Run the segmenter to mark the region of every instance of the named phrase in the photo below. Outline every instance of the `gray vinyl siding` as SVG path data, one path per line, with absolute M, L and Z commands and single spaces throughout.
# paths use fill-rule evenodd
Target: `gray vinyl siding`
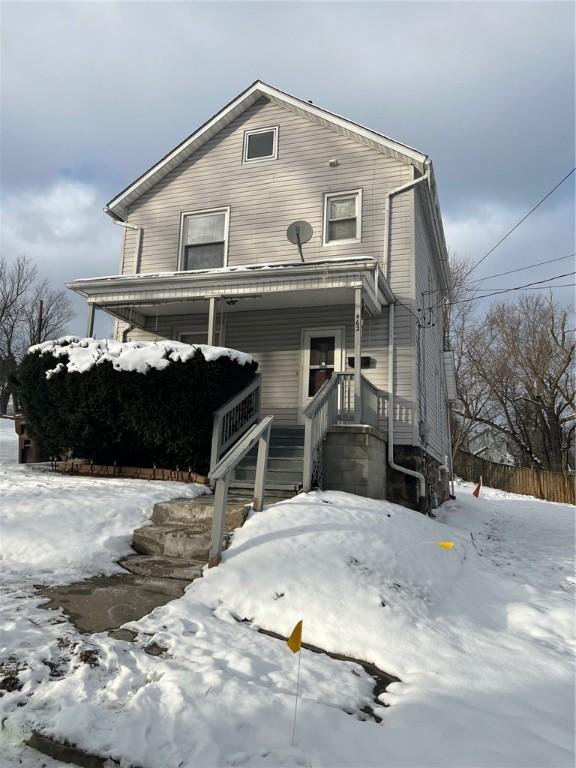
M 141 272 L 172 271 L 178 268 L 181 213 L 230 206 L 228 266 L 299 260 L 297 250 L 286 238 L 286 227 L 296 219 L 308 220 L 314 229 L 314 235 L 304 248 L 306 260 L 343 256 L 364 255 L 379 257 L 382 251 L 384 193 L 410 180 L 413 173 L 412 167 L 358 143 L 277 105 L 262 100 L 254 105 L 141 197 L 129 210 L 128 222 L 144 228 L 141 259 Z M 322 246 L 324 193 L 363 189 L 362 242 Z M 244 130 L 279 125 L 278 160 L 242 164 Z M 123 264 L 125 274 L 134 271 L 133 257 L 136 233 L 129 230 L 126 234 Z M 332 169 L 327 162 L 335 157 L 340 164 Z
M 304 330 L 324 327 L 344 329 L 344 362 L 353 355 L 354 343 L 353 317 L 355 308 L 351 305 L 237 312 L 227 314 L 222 323 L 218 314 L 216 326 L 224 328 L 224 345 L 251 353 L 258 362 L 262 378 L 262 405 L 264 414 L 274 414 L 278 424 L 298 424 L 301 392 L 302 334 Z M 362 354 L 372 358 L 372 366 L 362 372 L 375 386 L 386 392 L 388 388 L 388 309 L 379 317 L 365 316 L 363 333 Z M 199 315 L 174 315 L 147 319 L 146 329 L 135 329 L 128 334 L 131 341 L 139 340 L 178 339 L 180 332 L 195 333 L 201 342 L 207 339 L 207 318 Z M 413 403 L 410 396 L 412 381 L 402 370 L 396 379 L 395 442 L 411 444 L 413 432 Z M 406 370 L 410 373 L 410 346 L 404 342 L 404 328 L 410 327 L 401 323 L 401 316 L 397 328 L 397 359 L 407 359 Z M 383 419 L 379 427 L 385 432 L 388 423 Z M 126 325 L 121 323 L 118 332 L 120 336 Z
M 285 236 L 287 225 L 301 218 L 311 223 L 315 235 L 304 247 L 305 260 L 362 255 L 381 259 L 383 251 L 385 193 L 413 179 L 413 168 L 270 102 L 261 101 L 254 105 L 164 179 L 145 193 L 129 210 L 128 222 L 144 228 L 140 264 L 141 272 L 175 271 L 178 267 L 181 213 L 230 206 L 228 266 L 299 260 L 298 252 Z M 263 380 L 265 412 L 273 413 L 281 423 L 293 423 L 297 421 L 300 392 L 301 329 L 328 326 L 346 326 L 347 355 L 353 354 L 353 305 L 233 313 L 226 319 L 226 345 L 252 353 L 259 361 Z M 395 444 L 417 444 L 415 405 L 415 324 L 410 311 L 398 303 L 395 321 Z M 393 198 L 390 237 L 390 284 L 399 300 L 412 307 L 415 295 L 414 252 L 414 193 L 409 191 Z M 362 189 L 362 242 L 321 246 L 325 193 Z M 388 391 L 388 307 L 377 317 L 364 316 L 363 354 L 374 358 L 376 366 L 362 372 L 380 389 Z M 251 164 L 241 164 L 244 130 L 279 125 L 278 159 Z M 130 339 L 176 338 L 179 330 L 193 326 L 205 335 L 207 323 L 198 319 L 174 317 L 148 321 L 146 330 L 132 330 Z M 123 273 L 133 273 L 136 232 L 126 229 L 123 252 Z M 335 169 L 327 164 L 333 157 L 340 163 Z M 127 326 L 120 324 L 118 334 Z
M 449 450 L 448 426 L 447 422 L 448 416 L 446 394 L 446 386 L 443 363 L 443 335 L 442 312 L 439 306 L 440 295 L 437 291 L 440 284 L 438 273 L 433 256 L 433 246 L 419 196 L 416 197 L 414 225 L 415 229 L 416 278 L 417 304 L 421 307 L 432 307 L 431 313 L 435 325 L 423 328 L 420 332 L 420 375 L 416 377 L 416 399 L 418 407 L 418 420 L 422 419 L 428 426 L 428 440 L 427 451 L 443 463 Z

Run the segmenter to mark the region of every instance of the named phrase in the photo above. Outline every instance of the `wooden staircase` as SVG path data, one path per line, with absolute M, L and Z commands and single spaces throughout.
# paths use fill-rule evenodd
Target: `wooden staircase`
M 304 426 L 272 426 L 271 433 L 265 487 L 267 491 L 285 494 L 285 498 L 292 496 L 302 488 L 304 447 Z M 253 489 L 256 471 L 257 445 L 237 464 L 230 487 L 233 492 L 240 492 L 244 489 Z

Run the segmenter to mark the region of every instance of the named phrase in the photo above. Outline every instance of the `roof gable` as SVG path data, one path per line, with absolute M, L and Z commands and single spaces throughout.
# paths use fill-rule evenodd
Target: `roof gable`
M 345 136 L 405 163 L 412 165 L 422 173 L 428 156 L 414 149 L 312 104 L 287 94 L 260 81 L 257 81 L 209 120 L 109 202 L 105 209 L 111 216 L 121 219 L 125 218 L 128 208 L 143 194 L 201 147 L 209 140 L 259 100 L 264 98 Z

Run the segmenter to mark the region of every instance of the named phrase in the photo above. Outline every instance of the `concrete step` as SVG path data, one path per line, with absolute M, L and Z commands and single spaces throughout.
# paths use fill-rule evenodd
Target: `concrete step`
M 202 560 L 207 561 L 210 545 L 211 531 L 195 529 L 186 525 L 152 525 L 136 529 L 133 533 L 132 547 L 137 553 L 145 555 L 164 556 L 193 560 Z
M 184 560 L 180 558 L 163 556 L 133 555 L 118 562 L 121 566 L 134 575 L 155 578 L 161 578 L 191 581 L 202 575 L 202 569 L 206 564 L 206 560 Z
M 178 524 L 191 526 L 197 530 L 207 531 L 211 530 L 213 515 L 214 495 L 206 495 L 195 499 L 178 498 L 163 502 L 156 503 L 153 509 L 152 520 L 155 525 Z M 236 498 L 231 493 L 228 498 L 225 517 L 225 531 L 231 531 L 243 525 L 246 518 L 250 502 L 244 497 Z

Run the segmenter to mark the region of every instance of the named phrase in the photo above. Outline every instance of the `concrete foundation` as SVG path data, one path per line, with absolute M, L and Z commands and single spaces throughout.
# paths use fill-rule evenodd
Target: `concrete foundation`
M 440 469 L 440 463 L 420 448 L 415 446 L 394 445 L 394 459 L 396 463 L 402 466 L 422 473 L 426 479 L 427 495 L 425 511 L 433 511 L 432 496 L 435 493 L 438 505 L 449 499 L 449 472 Z M 419 511 L 419 483 L 417 479 L 395 470 L 388 468 L 388 477 L 386 498 L 392 501 Z
M 397 464 L 422 473 L 426 479 L 427 491 L 425 509 L 421 509 L 418 480 L 401 472 L 390 468 L 387 457 L 387 441 L 384 434 L 369 426 L 340 425 L 330 429 L 324 442 L 323 489 L 345 491 L 369 498 L 381 499 L 385 498 L 391 501 L 416 510 L 428 512 L 433 509 L 433 497 L 440 504 L 449 499 L 449 472 L 440 469 L 440 463 L 419 447 L 395 445 L 393 458 Z
M 340 490 L 369 498 L 382 499 L 386 497 L 386 443 L 384 435 L 372 427 L 351 425 L 352 426 L 337 426 L 330 429 L 326 437 L 324 447 L 323 486 L 324 490 Z

